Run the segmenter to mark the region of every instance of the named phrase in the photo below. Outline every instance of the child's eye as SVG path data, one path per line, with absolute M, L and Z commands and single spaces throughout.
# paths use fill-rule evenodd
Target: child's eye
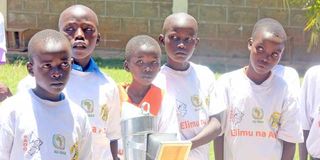
M 41 67 L 41 68 L 46 69 L 50 69 L 52 67 L 51 64 L 43 64 Z
M 63 30 L 68 33 L 72 33 L 76 30 L 72 27 L 67 27 Z
M 154 66 L 158 66 L 159 64 L 159 62 L 157 61 L 153 61 L 152 64 Z
M 136 63 L 136 64 L 141 65 L 143 64 L 143 61 L 142 60 L 138 60 Z
M 70 64 L 69 62 L 63 62 L 62 64 L 61 62 L 61 67 L 64 68 L 69 68 Z
M 262 48 L 264 47 L 258 46 L 256 49 L 258 53 L 262 53 L 264 49 Z
M 93 33 L 94 31 L 94 29 L 92 28 L 86 28 L 84 29 L 83 29 L 85 33 Z
M 174 41 L 179 41 L 180 40 L 177 36 L 173 35 L 174 36 L 170 36 L 170 40 L 171 39 Z
M 192 37 L 187 37 L 184 41 L 185 43 L 189 43 L 193 42 L 194 38 Z
M 279 57 L 279 53 L 275 52 L 273 53 L 272 54 L 273 59 L 274 58 L 278 58 Z

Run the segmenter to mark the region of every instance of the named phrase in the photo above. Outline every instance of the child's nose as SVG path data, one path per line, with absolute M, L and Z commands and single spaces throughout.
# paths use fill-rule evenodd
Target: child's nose
M 78 28 L 75 33 L 75 38 L 78 39 L 82 39 L 83 41 L 84 37 L 84 33 L 81 28 Z
M 61 69 L 55 68 L 53 68 L 51 75 L 52 78 L 57 79 L 61 77 L 62 75 L 62 74 L 60 70 Z
M 185 44 L 181 41 L 180 41 L 177 46 L 179 48 L 184 49 L 185 48 Z

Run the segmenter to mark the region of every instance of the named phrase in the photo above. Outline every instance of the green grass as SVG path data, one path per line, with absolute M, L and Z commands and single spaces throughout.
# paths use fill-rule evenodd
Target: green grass
M 17 85 L 21 79 L 25 77 L 28 74 L 26 68 L 26 59 L 22 57 L 16 57 L 10 62 L 14 62 L 13 63 L 7 64 L 0 66 L 0 82 L 4 83 L 9 87 L 13 94 L 16 93 L 17 87 Z M 131 77 L 130 73 L 126 72 L 123 68 L 122 65 L 123 61 L 120 59 L 106 59 L 96 58 L 96 61 L 100 68 L 101 68 L 102 72 L 106 73 L 111 77 L 118 83 L 123 82 L 130 82 L 132 78 Z M 213 148 L 211 144 L 210 155 L 210 159 L 214 159 Z M 296 150 L 295 160 L 298 160 L 298 150 Z M 222 73 L 216 73 L 216 78 L 218 78 L 221 74 Z

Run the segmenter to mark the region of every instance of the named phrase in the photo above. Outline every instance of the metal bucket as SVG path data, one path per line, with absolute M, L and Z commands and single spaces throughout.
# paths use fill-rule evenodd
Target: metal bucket
M 121 122 L 121 126 L 123 145 L 126 160 L 145 160 L 146 158 L 147 144 L 147 139 L 148 135 L 155 132 L 157 127 L 156 124 L 156 118 L 152 116 L 149 115 L 150 106 L 148 103 L 144 103 L 141 105 L 142 115 L 142 116 L 129 119 L 125 120 Z M 143 107 L 147 106 L 147 112 L 143 111 Z

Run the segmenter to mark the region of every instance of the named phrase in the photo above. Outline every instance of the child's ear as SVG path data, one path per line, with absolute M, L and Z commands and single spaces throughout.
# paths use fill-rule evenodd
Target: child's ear
M 98 33 L 96 43 L 96 45 L 99 45 L 101 39 L 101 35 L 102 34 Z
M 162 34 L 160 34 L 158 39 L 160 44 L 164 46 L 164 35 Z
M 253 44 L 253 40 L 251 36 L 248 40 L 248 48 L 250 51 Z
M 34 76 L 33 65 L 33 63 L 31 62 L 27 62 L 27 67 L 28 73 L 32 76 Z
M 197 37 L 196 39 L 195 46 L 197 46 L 200 41 L 200 38 Z
M 131 71 L 129 69 L 127 60 L 125 60 L 123 64 L 124 69 L 128 72 Z

